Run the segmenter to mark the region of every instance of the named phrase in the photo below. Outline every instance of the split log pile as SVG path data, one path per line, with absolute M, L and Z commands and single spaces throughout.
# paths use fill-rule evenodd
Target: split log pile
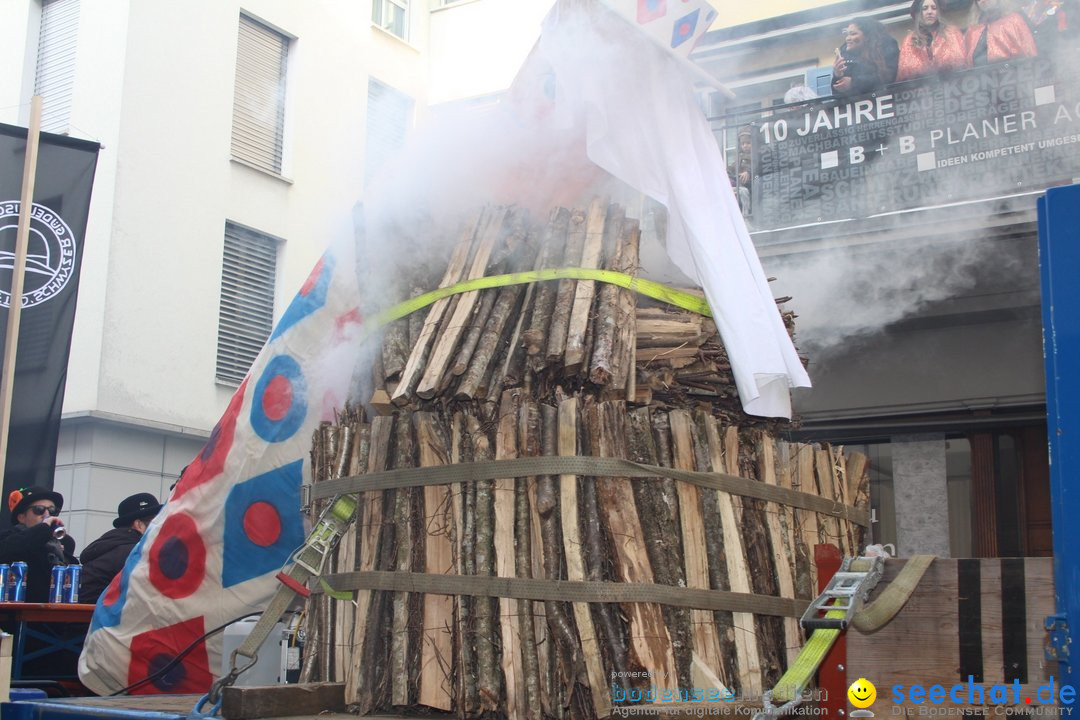
M 863 538 L 850 509 L 868 503 L 866 458 L 835 447 L 787 443 L 776 439 L 777 423 L 743 415 L 716 331 L 708 319 L 642 302 L 631 291 L 587 281 L 560 280 L 458 294 L 432 304 L 422 322 L 403 320 L 387 331 L 375 369 L 375 418 L 351 409 L 316 433 L 312 459 L 315 481 L 403 468 L 446 466 L 537 456 L 619 458 L 658 468 L 746 478 L 757 491 L 664 477 L 558 474 L 478 480 L 448 478 L 444 484 L 377 489 L 361 492 L 357 521 L 339 550 L 331 587 L 357 589 L 354 601 L 331 600 L 316 593 L 309 603 L 308 642 L 325 651 L 304 664 L 305 679 L 345 681 L 347 702 L 361 714 L 424 707 L 453 712 L 461 717 L 560 718 L 607 717 L 635 691 L 731 690 L 751 698 L 772 687 L 804 641 L 795 618 L 816 591 L 813 545 L 828 541 L 853 554 Z M 513 209 L 487 208 L 465 229 L 441 280 L 443 286 L 486 275 L 550 267 L 600 267 L 636 273 L 639 227 L 617 207 L 595 201 L 587 211 L 556 209 L 541 229 Z M 809 510 L 792 491 L 836 502 Z M 358 580 L 377 576 L 400 578 L 392 587 Z M 611 592 L 614 587 L 640 589 L 634 599 Z

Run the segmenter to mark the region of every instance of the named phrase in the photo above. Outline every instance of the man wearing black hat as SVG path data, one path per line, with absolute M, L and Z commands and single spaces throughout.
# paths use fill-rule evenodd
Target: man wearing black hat
M 122 569 L 131 550 L 139 541 L 149 524 L 162 507 L 154 496 L 148 493 L 139 493 L 123 499 L 118 506 L 118 517 L 113 521 L 114 529 L 107 532 L 84 549 L 82 556 L 83 567 L 80 586 L 80 603 L 96 603 L 99 597 L 112 580 Z
M 20 561 L 27 563 L 27 582 L 26 601 L 31 602 L 48 602 L 51 570 L 53 565 L 76 564 L 74 540 L 63 532 L 63 525 L 58 516 L 63 504 L 62 494 L 37 486 L 33 486 L 13 491 L 8 498 L 12 527 L 0 533 L 0 562 L 9 564 Z

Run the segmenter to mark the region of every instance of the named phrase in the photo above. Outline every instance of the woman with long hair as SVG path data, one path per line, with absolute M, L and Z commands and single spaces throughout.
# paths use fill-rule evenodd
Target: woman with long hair
M 900 45 L 897 80 L 902 81 L 942 72 L 957 70 L 967 67 L 963 34 L 959 28 L 945 23 L 941 18 L 938 0 L 913 0 L 909 11 L 914 23 L 914 27 Z
M 1019 12 L 1007 12 L 1004 0 L 976 0 L 978 15 L 976 21 L 968 27 L 965 36 L 965 51 L 968 64 L 972 66 L 981 66 L 1020 57 L 1033 57 L 1037 55 L 1035 40 L 1027 23 Z
M 889 36 L 883 25 L 875 19 L 860 17 L 852 20 L 844 31 L 845 42 L 836 52 L 832 85 L 833 95 L 848 96 L 866 93 L 883 87 L 896 79 L 899 52 L 896 40 Z

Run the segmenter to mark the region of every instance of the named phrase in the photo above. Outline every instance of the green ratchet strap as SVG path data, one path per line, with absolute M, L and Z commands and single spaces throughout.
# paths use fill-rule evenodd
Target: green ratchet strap
M 397 304 L 376 314 L 373 319 L 377 327 L 404 317 L 441 299 L 467 292 L 530 283 L 565 279 L 597 281 L 615 285 L 706 317 L 713 317 L 707 301 L 702 297 L 655 282 L 615 271 L 585 268 L 561 268 L 528 271 L 470 279 L 425 293 Z
M 935 557 L 926 554 L 910 557 L 898 574 L 874 602 L 855 613 L 851 623 L 862 632 L 868 633 L 878 630 L 892 620 L 906 603 Z M 819 629 L 814 631 L 794 662 L 780 679 L 770 695 L 773 702 L 786 703 L 797 700 L 809 684 L 830 649 L 842 631 L 837 629 Z M 844 618 L 844 611 L 832 611 L 825 614 L 825 618 L 836 619 Z

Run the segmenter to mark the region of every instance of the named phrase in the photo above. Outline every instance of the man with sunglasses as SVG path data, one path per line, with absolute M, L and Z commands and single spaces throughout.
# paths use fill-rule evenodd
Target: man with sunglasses
M 64 527 L 58 516 L 63 505 L 63 498 L 61 494 L 39 486 L 33 486 L 11 492 L 8 498 L 12 527 L 0 533 L 0 563 L 12 563 L 22 561 L 27 563 L 27 585 L 26 602 L 48 602 L 51 567 L 58 564 L 63 565 L 77 563 L 74 540 L 66 534 L 59 538 L 55 536 L 56 530 Z

